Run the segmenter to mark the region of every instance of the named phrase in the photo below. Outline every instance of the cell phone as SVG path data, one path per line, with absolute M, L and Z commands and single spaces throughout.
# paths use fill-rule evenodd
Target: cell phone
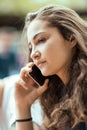
M 32 67 L 32 72 L 29 72 L 29 74 L 34 81 L 39 85 L 42 86 L 43 85 L 45 80 L 46 80 L 47 77 L 43 76 L 39 68 L 35 65 Z

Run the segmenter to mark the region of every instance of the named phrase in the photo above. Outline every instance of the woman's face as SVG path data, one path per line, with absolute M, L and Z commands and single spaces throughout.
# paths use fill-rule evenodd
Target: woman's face
M 72 55 L 72 45 L 70 41 L 65 40 L 58 30 L 58 29 L 54 27 L 50 27 L 48 26 L 46 21 L 39 20 L 35 20 L 30 23 L 30 24 L 27 31 L 28 43 L 31 44 L 32 48 L 31 57 L 32 58 L 34 63 L 38 66 L 42 73 L 42 74 L 46 76 L 55 74 L 60 75 L 64 73 L 67 69 L 71 59 Z

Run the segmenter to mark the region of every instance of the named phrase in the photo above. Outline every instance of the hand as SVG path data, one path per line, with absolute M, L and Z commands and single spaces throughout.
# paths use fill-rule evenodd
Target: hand
M 45 82 L 44 85 L 37 88 L 33 87 L 34 82 L 32 78 L 29 76 L 29 72 L 33 71 L 32 70 L 32 66 L 35 64 L 32 63 L 27 64 L 24 68 L 21 69 L 20 73 L 20 77 L 18 81 L 16 82 L 15 93 L 15 98 L 17 107 L 24 107 L 22 106 L 27 107 L 29 108 L 36 99 L 45 91 L 46 91 L 46 90 L 48 87 L 48 78 Z

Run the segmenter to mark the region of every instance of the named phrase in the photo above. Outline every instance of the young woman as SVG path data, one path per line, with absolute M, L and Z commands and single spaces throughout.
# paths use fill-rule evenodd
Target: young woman
M 18 130 L 34 130 L 31 116 L 31 106 L 35 100 L 39 98 L 44 114 L 43 121 L 44 121 L 42 129 L 53 130 L 85 130 L 87 129 L 86 125 L 87 119 L 87 66 L 87 25 L 85 21 L 83 21 L 77 13 L 71 9 L 54 5 L 52 5 L 43 8 L 34 13 L 28 13 L 25 24 L 24 31 L 27 37 L 27 42 L 29 46 L 29 63 L 21 70 L 20 74 L 20 78 L 16 84 L 15 95 L 17 111 L 16 114 L 17 115 L 16 128 Z M 40 86 L 37 86 L 29 75 L 29 72 L 32 72 L 32 68 L 34 64 L 38 67 L 43 75 L 49 77 L 45 81 L 44 85 Z

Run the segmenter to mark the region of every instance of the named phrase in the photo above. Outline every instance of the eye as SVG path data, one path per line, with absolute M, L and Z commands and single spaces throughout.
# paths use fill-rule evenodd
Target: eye
M 40 43 L 42 43 L 46 41 L 46 38 L 39 38 L 37 42 L 37 44 Z

